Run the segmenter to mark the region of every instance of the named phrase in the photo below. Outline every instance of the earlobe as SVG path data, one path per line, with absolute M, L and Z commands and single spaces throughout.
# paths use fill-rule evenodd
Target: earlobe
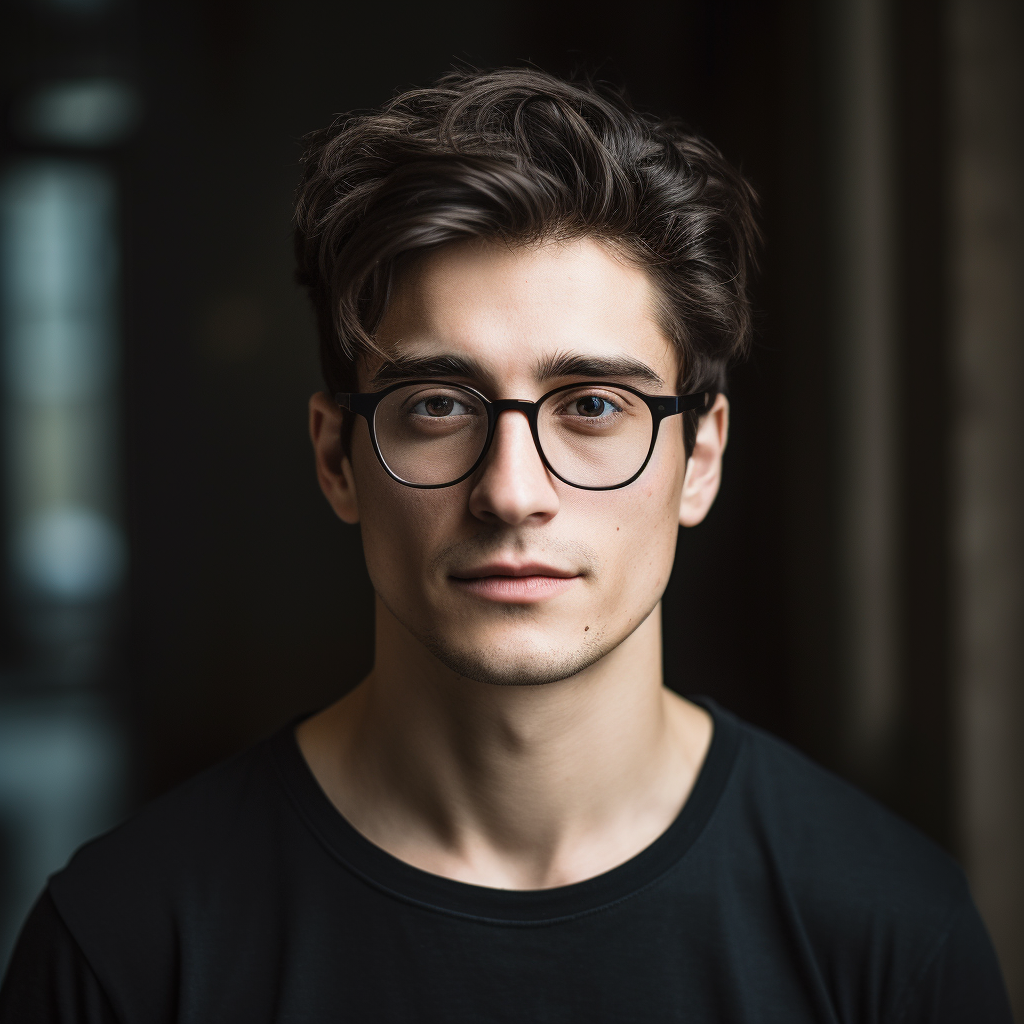
M 324 392 L 312 395 L 309 404 L 309 429 L 314 451 L 317 476 L 322 491 L 338 517 L 348 524 L 356 524 L 359 520 L 359 507 L 353 470 L 350 455 L 342 449 L 342 432 L 344 412 Z
M 708 413 L 701 419 L 693 452 L 688 461 L 682 489 L 679 521 L 682 526 L 689 527 L 699 524 L 708 514 L 720 487 L 723 455 L 728 440 L 729 408 L 728 399 L 720 393 Z

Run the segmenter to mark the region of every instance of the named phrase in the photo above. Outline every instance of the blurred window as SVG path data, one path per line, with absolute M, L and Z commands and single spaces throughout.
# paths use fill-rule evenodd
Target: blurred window
M 105 46 L 123 46 L 123 34 L 106 30 L 126 15 L 123 7 L 87 0 L 64 0 L 0 14 L 25 43 L 18 71 L 8 78 L 7 160 L 0 166 L 0 375 L 0 713 L 0 971 L 21 923 L 49 874 L 61 867 L 77 846 L 114 823 L 124 810 L 125 748 L 118 707 L 119 631 L 128 553 L 121 508 L 120 451 L 120 181 L 116 149 L 138 124 L 142 108 L 135 87 L 117 76 L 82 77 L 74 72 L 83 65 L 117 66 L 116 53 L 96 53 Z

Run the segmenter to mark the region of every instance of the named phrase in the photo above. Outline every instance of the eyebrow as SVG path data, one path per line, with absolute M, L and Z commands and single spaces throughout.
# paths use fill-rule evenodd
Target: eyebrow
M 579 377 L 595 379 L 612 379 L 627 378 L 657 386 L 663 386 L 664 382 L 661 376 L 645 363 L 638 359 L 626 356 L 597 356 L 567 353 L 558 353 L 542 361 L 536 369 L 537 379 L 542 380 L 564 377 Z
M 535 369 L 535 378 L 540 381 L 569 377 L 606 380 L 625 378 L 659 387 L 664 386 L 663 378 L 641 360 L 626 356 L 600 356 L 569 353 L 557 353 L 539 362 Z M 395 356 L 380 366 L 370 379 L 370 386 L 375 389 L 397 382 L 415 379 L 444 379 L 455 378 L 479 381 L 487 376 L 482 366 L 474 359 L 452 354 L 431 357 Z
M 379 367 L 370 380 L 370 386 L 374 388 L 405 380 L 442 378 L 446 379 L 452 377 L 476 380 L 482 379 L 485 375 L 479 363 L 472 359 L 455 355 L 440 355 L 442 356 L 421 358 L 404 356 L 395 356 Z

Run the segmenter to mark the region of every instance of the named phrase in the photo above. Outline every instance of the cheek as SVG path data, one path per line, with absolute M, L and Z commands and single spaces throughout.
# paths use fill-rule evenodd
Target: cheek
M 458 517 L 458 500 L 465 504 L 465 495 L 455 495 L 452 491 L 462 491 L 461 487 L 430 490 L 408 487 L 393 480 L 381 467 L 367 440 L 365 446 L 353 444 L 352 460 L 359 502 L 361 532 L 366 563 L 374 586 L 381 591 L 400 576 L 405 586 L 415 579 L 410 569 L 425 562 L 442 537 L 451 532 L 452 516 Z
M 603 497 L 593 492 L 580 505 L 581 529 L 600 556 L 603 573 L 603 593 L 613 603 L 627 597 L 626 604 L 646 603 L 652 594 L 660 594 L 666 585 L 672 568 L 678 536 L 682 472 L 673 460 L 654 460 L 638 481 L 623 490 L 604 492 Z
M 667 584 L 674 560 L 679 528 L 679 514 L 685 465 L 682 437 L 660 437 L 656 456 L 636 484 L 638 492 L 629 496 L 632 487 L 626 489 L 630 504 L 621 510 L 616 536 L 622 549 L 624 565 L 628 566 L 634 584 L 648 592 L 655 589 L 659 595 Z
M 635 484 L 625 489 L 627 495 L 637 489 L 642 497 L 636 501 L 635 514 L 649 524 L 659 524 L 666 527 L 677 526 L 686 466 L 685 451 L 682 435 L 671 429 L 663 429 L 659 437 L 656 449 L 647 467 Z

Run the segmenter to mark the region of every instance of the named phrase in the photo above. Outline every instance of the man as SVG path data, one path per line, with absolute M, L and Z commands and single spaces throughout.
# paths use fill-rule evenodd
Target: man
M 342 700 L 166 797 L 82 851 L 51 882 L 25 928 L 5 988 L 0 1021 L 88 1022 L 565 1021 L 1004 1022 L 1011 1018 L 994 956 L 959 870 L 939 849 L 852 789 L 707 701 L 686 701 L 662 687 L 659 602 L 672 566 L 678 527 L 699 524 L 717 494 L 728 430 L 724 368 L 748 343 L 747 287 L 756 237 L 751 190 L 711 146 L 676 127 L 641 117 L 616 100 L 527 69 L 452 76 L 314 137 L 298 198 L 297 258 L 318 314 L 327 392 L 310 400 L 310 425 L 320 486 L 341 521 L 359 525 L 378 604 L 374 671 Z

